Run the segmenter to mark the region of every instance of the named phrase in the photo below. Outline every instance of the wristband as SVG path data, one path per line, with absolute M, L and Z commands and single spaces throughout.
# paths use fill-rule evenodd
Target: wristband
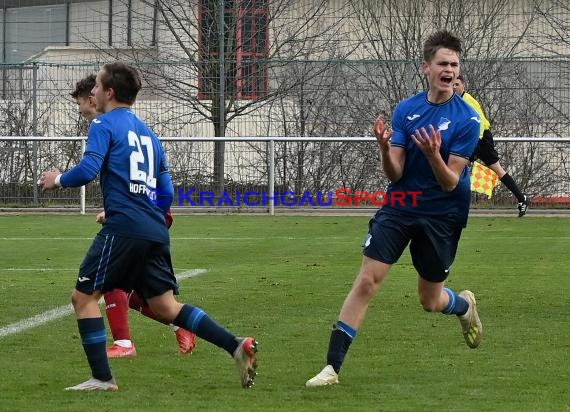
M 54 182 L 56 187 L 61 187 L 60 178 L 61 180 L 61 174 L 57 175 Z

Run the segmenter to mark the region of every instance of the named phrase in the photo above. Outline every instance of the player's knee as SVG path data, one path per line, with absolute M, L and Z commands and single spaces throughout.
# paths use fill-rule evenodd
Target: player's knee
M 358 278 L 355 285 L 359 294 L 364 295 L 370 295 L 374 294 L 379 284 L 375 279 L 375 278 L 371 272 L 364 272 L 359 274 Z
M 93 295 L 88 295 L 78 291 L 77 289 L 74 289 L 71 296 L 71 301 L 72 305 L 74 308 L 75 312 L 77 312 L 86 307 L 90 302 L 90 301 L 94 299 Z
M 159 299 L 149 299 L 148 302 L 150 308 L 161 321 L 168 323 L 172 323 L 180 311 L 181 305 L 173 299 L 172 300 L 168 299 L 167 300 Z
M 163 322 L 170 323 L 174 320 L 174 318 L 169 310 L 163 306 L 159 305 L 154 305 L 154 306 L 149 304 L 149 306 L 152 311 L 155 315 L 159 321 Z
M 71 302 L 73 307 L 76 309 L 80 306 L 81 300 L 80 296 L 79 296 L 75 290 L 72 293 L 71 298 Z
M 137 292 L 133 291 L 128 295 L 128 302 L 129 308 L 141 312 L 144 306 L 148 306 L 139 296 Z

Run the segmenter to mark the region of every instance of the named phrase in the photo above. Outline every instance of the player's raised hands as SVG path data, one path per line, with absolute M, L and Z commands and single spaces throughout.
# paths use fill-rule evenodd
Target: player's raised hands
M 388 123 L 384 121 L 383 116 L 378 116 L 375 121 L 373 129 L 374 134 L 376 138 L 381 149 L 386 152 L 390 149 L 390 139 L 393 133 L 390 129 Z
M 440 149 L 442 140 L 441 139 L 441 133 L 438 129 L 437 131 L 430 123 L 429 128 L 430 132 L 429 135 L 425 128 L 418 129 L 412 134 L 412 138 L 416 144 L 424 154 L 428 157 L 433 157 L 439 154 Z

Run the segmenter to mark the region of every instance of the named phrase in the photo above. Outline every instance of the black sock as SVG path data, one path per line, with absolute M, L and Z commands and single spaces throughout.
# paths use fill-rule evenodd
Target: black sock
M 516 199 L 517 197 L 518 202 L 522 202 L 526 199 L 524 195 L 520 190 L 513 178 L 507 173 L 499 180 L 515 195 Z
M 335 328 L 331 333 L 328 350 L 327 357 L 327 364 L 332 366 L 337 374 L 340 372 L 341 367 L 350 345 L 352 342 L 352 338 L 348 334 L 343 331 L 339 329 Z
M 202 309 L 185 304 L 172 324 L 193 332 L 199 337 L 225 350 L 232 356 L 238 345 L 235 336 L 212 320 Z
M 90 365 L 93 377 L 102 381 L 109 381 L 113 377 L 110 369 L 106 352 L 106 335 L 104 323 L 102 316 L 97 318 L 92 318 L 78 319 L 77 323 L 83 347 Z

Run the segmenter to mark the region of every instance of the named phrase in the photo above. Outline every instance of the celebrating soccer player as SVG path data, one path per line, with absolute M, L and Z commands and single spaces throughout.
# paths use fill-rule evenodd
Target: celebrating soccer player
M 459 74 L 460 40 L 445 30 L 431 34 L 424 44 L 422 70 L 429 83 L 429 89 L 399 103 L 394 111 L 391 130 L 381 117 L 376 120 L 373 129 L 378 142 L 384 172 L 391 182 L 387 191 L 388 196 L 393 192 L 420 191 L 416 205 L 404 202 L 384 205 L 370 222 L 368 235 L 364 245 L 361 269 L 344 303 L 331 333 L 325 367 L 315 376 L 306 382 L 306 386 L 315 387 L 338 383 L 338 375 L 350 345 L 355 338 L 371 300 L 375 296 L 393 264 L 397 262 L 408 245 L 418 277 L 418 291 L 420 304 L 426 311 L 458 316 L 468 347 L 475 348 L 480 344 L 483 330 L 477 311 L 475 297 L 471 291 L 465 290 L 458 294 L 445 286 L 456 252 L 462 229 L 466 225 L 471 198 L 468 168 L 469 159 L 477 144 L 480 130 L 480 117 L 466 102 L 453 92 L 453 82 Z

